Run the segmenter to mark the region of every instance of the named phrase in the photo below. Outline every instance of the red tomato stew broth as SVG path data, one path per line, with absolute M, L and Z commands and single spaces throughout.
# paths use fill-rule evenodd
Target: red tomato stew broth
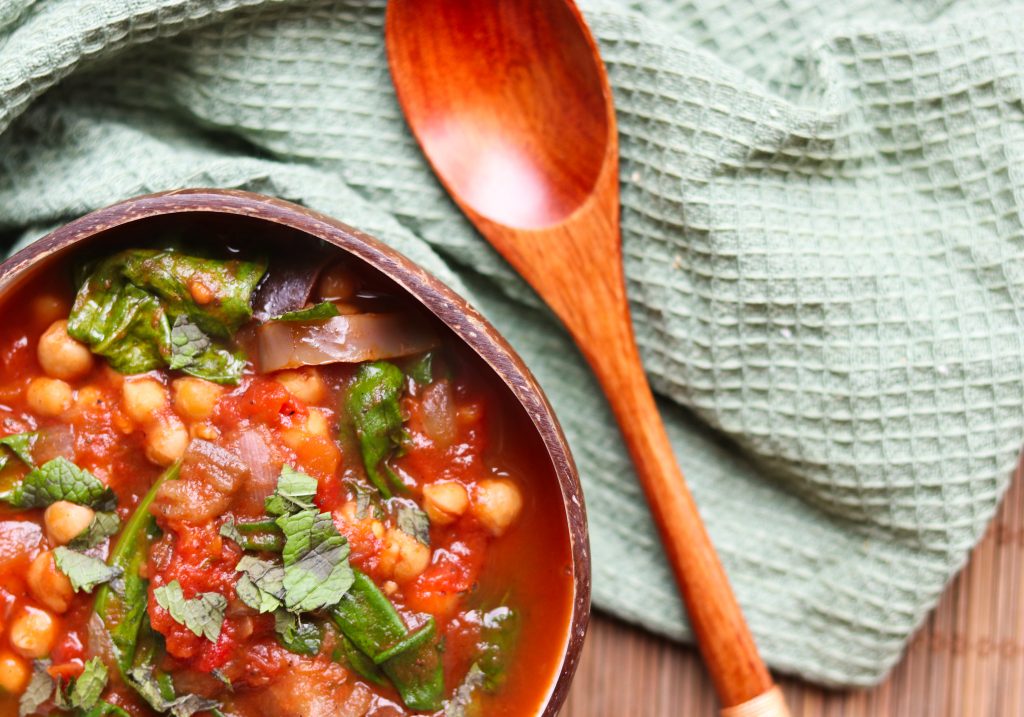
M 218 249 L 136 242 L 40 270 L 0 305 L 0 630 L 0 715 L 311 717 L 414 714 L 516 716 L 538 713 L 562 661 L 572 606 L 573 574 L 561 493 L 537 432 L 505 386 L 441 324 L 408 301 L 389 281 L 350 257 L 322 249 L 301 260 L 213 243 Z

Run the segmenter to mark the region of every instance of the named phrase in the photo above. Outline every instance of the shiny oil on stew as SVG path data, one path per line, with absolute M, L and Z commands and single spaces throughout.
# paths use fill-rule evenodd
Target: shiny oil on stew
M 0 715 L 313 717 L 424 714 L 450 715 L 533 715 L 544 700 L 564 649 L 572 588 L 570 559 L 560 494 L 535 431 L 503 387 L 439 325 L 402 301 L 390 285 L 353 261 L 327 253 L 306 264 L 227 248 L 213 254 L 134 247 L 83 257 L 39 272 L 0 308 Z

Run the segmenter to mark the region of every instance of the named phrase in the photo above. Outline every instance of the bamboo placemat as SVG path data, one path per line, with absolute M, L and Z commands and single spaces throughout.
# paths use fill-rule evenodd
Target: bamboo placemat
M 885 683 L 871 690 L 844 692 L 822 690 L 795 680 L 782 680 L 794 717 L 1024 717 L 1024 487 L 1019 473 L 984 539 L 909 647 L 906 655 Z M 718 713 L 709 682 L 694 652 L 598 615 L 594 622 L 576 682 L 562 717 L 709 717 Z

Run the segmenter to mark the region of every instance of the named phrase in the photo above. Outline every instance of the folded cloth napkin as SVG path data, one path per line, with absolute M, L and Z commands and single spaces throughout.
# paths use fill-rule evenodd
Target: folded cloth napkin
M 620 118 L 624 249 L 633 314 L 643 355 L 676 449 L 765 657 L 774 667 L 826 683 L 865 686 L 882 678 L 979 537 L 1012 475 L 1024 426 L 1024 20 L 1021 3 L 995 0 L 865 0 L 829 4 L 811 0 L 593 0 L 582 3 L 609 67 Z M 599 391 L 564 333 L 524 285 L 468 225 L 437 184 L 405 127 L 388 76 L 382 39 L 384 0 L 0 0 L 0 230 L 10 243 L 30 241 L 60 222 L 131 195 L 187 186 L 239 187 L 301 202 L 377 235 L 435 273 L 481 308 L 520 351 L 548 392 L 571 441 L 583 477 L 591 519 L 596 606 L 667 636 L 687 639 L 686 621 L 625 453 Z

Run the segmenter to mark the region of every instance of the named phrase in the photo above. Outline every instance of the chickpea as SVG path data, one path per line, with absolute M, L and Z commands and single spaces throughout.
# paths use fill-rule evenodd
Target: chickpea
M 418 541 L 413 537 L 398 529 L 387 529 L 384 540 L 385 546 L 380 555 L 380 568 L 386 573 L 390 573 L 396 581 L 400 583 L 409 581 L 417 577 L 427 569 L 431 559 L 431 552 L 429 548 Z
M 73 596 L 73 587 L 68 577 L 58 570 L 51 551 L 45 551 L 37 556 L 29 566 L 26 576 L 26 582 L 30 592 L 36 600 L 55 613 L 62 614 L 69 609 Z
M 32 380 L 26 390 L 26 399 L 29 406 L 34 412 L 42 416 L 59 416 L 65 412 L 71 407 L 73 400 L 73 393 L 70 385 L 63 380 L 39 377 Z
M 31 310 L 35 321 L 39 323 L 44 323 L 49 324 L 68 315 L 70 311 L 70 306 L 61 298 L 55 295 L 49 294 L 44 294 L 37 297 L 32 301 Z
M 184 418 L 194 421 L 203 421 L 211 417 L 216 407 L 217 402 L 225 391 L 224 387 L 212 382 L 193 377 L 179 378 L 173 382 L 174 404 L 175 410 Z
M 32 659 L 43 657 L 49 653 L 57 637 L 57 626 L 55 618 L 48 612 L 44 610 L 30 607 L 26 607 L 15 617 L 10 627 L 9 640 L 14 650 L 22 656 Z
M 314 436 L 330 436 L 330 425 L 324 413 L 317 409 L 310 409 L 305 426 L 307 433 Z
M 25 660 L 7 649 L 0 651 L 0 689 L 10 694 L 19 694 L 25 690 L 29 681 L 31 674 L 28 664 Z
M 103 395 L 101 390 L 95 386 L 89 385 L 79 389 L 75 401 L 75 406 L 80 411 L 85 412 L 95 408 L 103 406 Z
M 83 377 L 91 371 L 94 363 L 90 349 L 70 336 L 67 330 L 68 320 L 59 320 L 52 323 L 39 339 L 37 350 L 38 361 L 43 369 L 50 377 L 65 380 L 73 380 Z
M 482 481 L 477 485 L 475 498 L 471 512 L 489 532 L 496 536 L 502 535 L 518 517 L 523 505 L 522 495 L 519 489 L 512 481 L 505 479 L 487 479 Z
M 145 442 L 145 452 L 148 459 L 153 463 L 160 466 L 169 466 L 183 456 L 187 448 L 190 439 L 188 431 L 181 420 L 175 416 L 171 416 L 154 421 L 147 430 Z
M 432 523 L 439 525 L 448 525 L 454 522 L 466 512 L 469 504 L 468 492 L 461 484 L 453 482 L 440 482 L 423 486 L 424 509 Z
M 303 425 L 291 427 L 281 432 L 280 437 L 283 443 L 294 450 L 298 450 L 310 437 L 317 436 L 325 437 L 330 435 L 330 427 L 325 415 L 317 409 L 310 409 L 308 416 Z
M 157 379 L 147 377 L 125 381 L 122 388 L 123 405 L 126 412 L 136 423 L 145 424 L 154 420 L 159 412 L 165 409 L 169 403 L 168 391 Z
M 327 387 L 320 374 L 315 368 L 305 367 L 300 369 L 279 371 L 274 376 L 275 380 L 285 387 L 292 395 L 307 404 L 317 404 L 323 401 L 327 392 Z
M 65 545 L 86 530 L 95 516 L 95 512 L 88 507 L 65 501 L 59 501 L 50 505 L 44 512 L 44 523 L 47 535 L 51 543 L 58 545 Z
M 197 438 L 209 441 L 214 441 L 220 437 L 221 435 L 220 431 L 214 426 L 208 423 L 199 423 L 192 426 L 190 430 L 190 436 L 193 438 Z
M 355 274 L 349 266 L 343 263 L 337 263 L 325 271 L 320 278 L 318 289 L 321 300 L 338 301 L 346 301 L 355 297 L 358 287 L 358 280 Z

